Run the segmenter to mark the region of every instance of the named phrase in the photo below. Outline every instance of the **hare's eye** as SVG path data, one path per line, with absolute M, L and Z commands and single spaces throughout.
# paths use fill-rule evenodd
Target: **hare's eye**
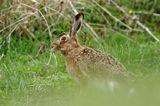
M 61 40 L 62 41 L 66 41 L 68 39 L 66 37 L 62 37 Z

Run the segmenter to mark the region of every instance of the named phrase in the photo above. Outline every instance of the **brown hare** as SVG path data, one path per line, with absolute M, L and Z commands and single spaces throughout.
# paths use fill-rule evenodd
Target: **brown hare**
M 80 44 L 77 37 L 77 33 L 81 26 L 84 15 L 83 13 L 78 13 L 75 17 L 74 21 L 72 25 L 69 33 L 64 33 L 60 34 L 60 38 L 54 42 L 53 41 L 52 47 L 54 50 L 58 50 L 64 55 L 65 59 L 66 65 L 70 74 L 76 79 L 80 82 L 89 81 L 91 81 L 95 79 L 100 79 L 125 78 L 129 75 L 128 74 L 126 70 L 123 66 L 123 65 L 119 63 L 116 59 L 109 55 L 104 54 L 101 52 L 97 50 L 87 47 L 80 45 Z

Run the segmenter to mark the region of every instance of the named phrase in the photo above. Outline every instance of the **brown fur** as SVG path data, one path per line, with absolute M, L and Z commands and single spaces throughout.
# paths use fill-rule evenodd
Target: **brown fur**
M 53 48 L 60 51 L 64 54 L 65 59 L 68 70 L 74 78 L 81 82 L 95 79 L 104 79 L 121 78 L 125 78 L 129 75 L 123 65 L 119 63 L 116 59 L 109 55 L 104 54 L 101 52 L 88 47 L 82 46 L 79 44 L 76 33 L 79 29 L 82 22 L 83 15 L 84 14 L 80 13 L 79 14 L 75 16 L 75 19 L 70 31 L 70 33 L 62 33 L 60 38 L 56 41 L 53 44 Z

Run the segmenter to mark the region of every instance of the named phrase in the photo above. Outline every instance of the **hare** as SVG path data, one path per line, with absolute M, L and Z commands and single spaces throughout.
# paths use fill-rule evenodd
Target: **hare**
M 103 53 L 102 52 L 88 47 L 82 46 L 79 42 L 77 37 L 77 33 L 79 30 L 82 23 L 83 17 L 84 19 L 84 14 L 82 13 L 78 13 L 75 17 L 74 21 L 72 25 L 69 33 L 65 33 L 65 32 L 60 34 L 60 38 L 54 42 L 53 41 L 52 47 L 54 50 L 58 50 L 59 51 L 63 54 L 65 59 L 66 65 L 70 74 L 77 80 L 80 82 L 88 81 L 91 80 L 91 81 L 94 79 L 102 79 L 121 78 L 125 78 L 129 75 L 123 65 L 110 55 L 107 55 Z

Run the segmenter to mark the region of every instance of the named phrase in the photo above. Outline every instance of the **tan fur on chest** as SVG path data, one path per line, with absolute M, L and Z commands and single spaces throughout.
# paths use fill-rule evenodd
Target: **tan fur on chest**
M 114 57 L 107 54 L 105 54 L 100 51 L 87 47 L 80 45 L 79 40 L 78 42 L 77 32 L 79 31 L 80 27 L 83 22 L 82 21 L 84 17 L 84 14 L 82 13 L 78 13 L 75 17 L 70 29 L 68 33 L 65 33 L 65 32 L 61 34 L 60 35 L 59 39 L 54 42 L 52 46 L 53 49 L 55 50 L 59 50 L 64 55 L 66 64 L 68 71 L 73 77 L 74 78 L 79 81 L 82 82 L 85 80 L 101 79 L 102 78 L 107 79 L 115 77 L 116 78 L 122 77 L 127 78 L 128 74 L 128 73 L 123 65 L 117 60 Z
M 87 79 L 87 78 L 84 73 L 80 70 L 80 66 L 77 64 L 81 58 L 79 54 L 80 52 L 79 51 L 83 48 L 78 48 L 77 50 L 75 49 L 74 51 L 70 51 L 66 56 L 65 54 L 65 60 L 67 68 L 67 71 L 77 80 L 83 80 Z M 81 67 L 83 67 L 82 65 Z

